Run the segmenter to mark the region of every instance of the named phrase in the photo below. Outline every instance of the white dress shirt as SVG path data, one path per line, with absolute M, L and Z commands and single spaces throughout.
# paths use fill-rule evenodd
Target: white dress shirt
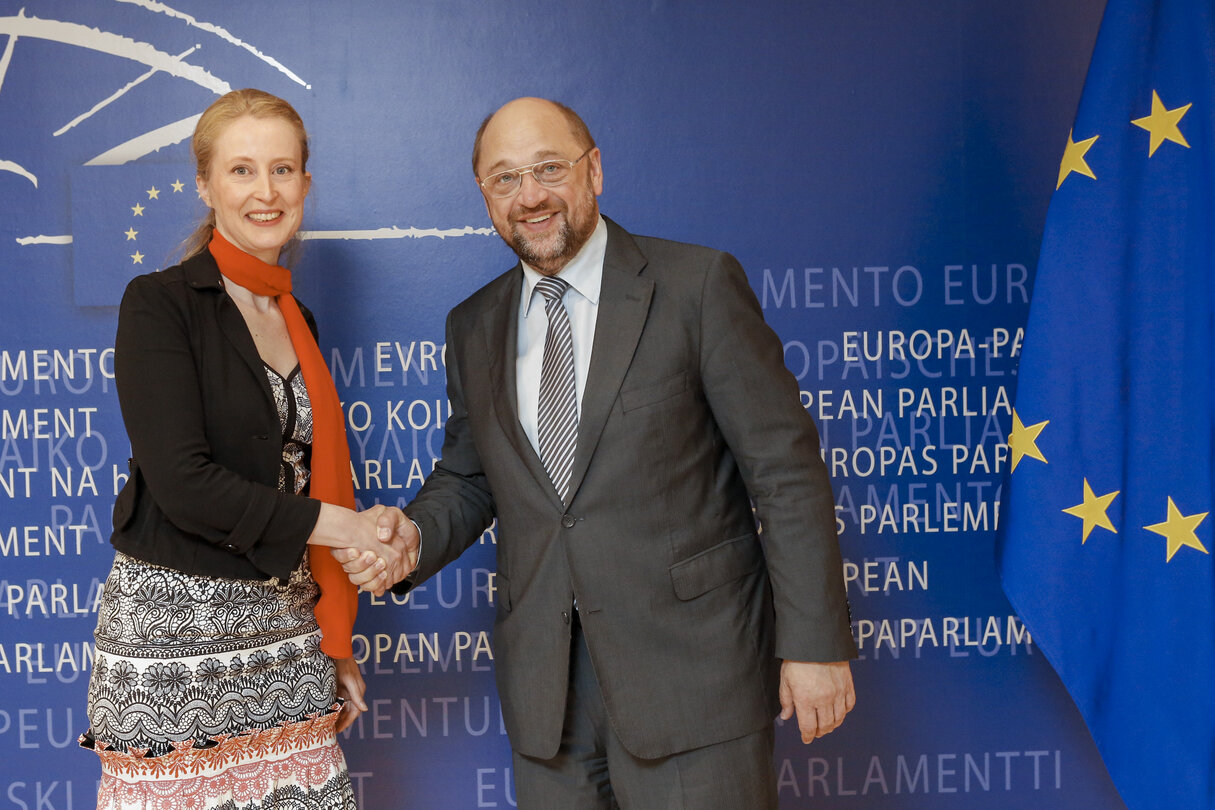
M 597 316 L 607 238 L 606 226 L 601 216 L 595 229 L 581 249 L 556 276 L 571 285 L 563 300 L 568 313 L 572 331 L 577 400 L 580 413 L 591 356 Z M 536 283 L 544 276 L 523 262 L 524 279 L 519 310 L 516 373 L 518 414 L 521 424 L 533 447 L 539 453 L 537 431 L 539 391 L 547 323 L 542 294 L 534 294 Z
M 577 403 L 580 411 L 590 361 L 598 308 L 607 238 L 606 226 L 601 216 L 595 230 L 579 252 L 557 275 L 571 285 L 563 299 L 571 324 L 574 347 Z M 547 322 L 542 295 L 533 295 L 536 283 L 544 276 L 521 261 L 524 279 L 518 316 L 517 366 L 516 370 L 517 404 L 521 424 L 534 449 L 540 454 L 537 433 L 539 390 Z M 535 307 L 531 305 L 536 298 L 542 302 Z M 406 579 L 412 582 L 412 572 Z

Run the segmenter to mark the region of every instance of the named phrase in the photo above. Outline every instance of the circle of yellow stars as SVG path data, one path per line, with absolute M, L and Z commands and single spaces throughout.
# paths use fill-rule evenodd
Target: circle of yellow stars
M 149 202 L 153 200 L 159 200 L 160 190 L 154 185 L 145 191 Z M 142 217 L 147 207 L 138 201 L 131 209 L 133 217 Z M 129 254 L 133 265 L 142 265 L 146 256 L 137 249 L 134 254 Z M 132 225 L 124 233 L 127 241 L 137 241 L 138 231 Z M 176 179 L 171 185 L 173 193 L 183 193 L 184 183 Z
M 1197 536 L 1196 529 L 1207 518 L 1208 512 L 1184 515 L 1171 497 L 1167 496 L 1165 521 L 1141 527 L 1166 539 L 1166 564 L 1183 547 L 1189 547 L 1205 554 L 1210 554 Z M 1081 519 L 1083 524 L 1081 542 L 1085 544 L 1094 528 L 1100 528 L 1116 534 L 1117 530 L 1108 516 L 1109 508 L 1120 491 L 1096 495 L 1085 477 L 1083 481 L 1083 499 L 1081 503 L 1061 510 L 1065 513 Z M 1012 429 L 1008 439 L 1011 461 L 1011 471 L 1015 472 L 1018 464 L 1026 457 L 1045 463 L 1049 463 L 1038 446 L 1037 441 L 1050 420 L 1026 426 L 1014 409 Z

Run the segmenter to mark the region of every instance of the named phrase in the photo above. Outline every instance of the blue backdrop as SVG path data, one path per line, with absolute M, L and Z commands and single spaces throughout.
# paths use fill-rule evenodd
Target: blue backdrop
M 310 126 L 313 181 L 296 291 L 314 311 L 347 414 L 359 501 L 405 503 L 438 454 L 444 417 L 443 322 L 447 310 L 514 260 L 493 232 L 468 167 L 473 133 L 482 117 L 513 96 L 557 97 L 582 112 L 604 153 L 603 210 L 629 230 L 724 248 L 741 258 L 820 428 L 833 480 L 860 660 L 853 667 L 860 702 L 841 730 L 805 748 L 789 726 L 777 729 L 781 806 L 828 808 L 1056 808 L 1121 806 L 1078 713 L 1003 596 L 993 564 L 1019 346 L 1046 209 L 1102 12 L 1102 1 L 812 3 L 550 2 L 200 2 L 0 2 L 0 650 L 0 808 L 91 808 L 99 771 L 94 755 L 79 750 L 97 592 L 110 564 L 109 512 L 129 454 L 112 382 L 117 297 L 130 275 L 163 267 L 199 212 L 187 144 L 194 117 L 224 90 L 253 85 L 290 99 Z M 406 602 L 363 599 L 357 632 L 372 708 L 342 741 L 364 807 L 513 807 L 508 748 L 492 683 L 493 533 Z

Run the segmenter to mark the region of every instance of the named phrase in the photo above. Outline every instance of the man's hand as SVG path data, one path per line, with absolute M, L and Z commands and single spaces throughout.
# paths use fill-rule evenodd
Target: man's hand
M 415 524 L 398 508 L 377 505 L 359 515 L 375 519 L 377 537 L 386 547 L 382 556 L 352 548 L 332 550 L 334 557 L 341 563 L 352 583 L 360 589 L 380 596 L 392 585 L 408 576 L 417 565 L 420 541 Z
M 855 705 L 855 693 L 848 661 L 827 663 L 783 661 L 781 669 L 779 696 L 782 708 L 780 718 L 787 721 L 796 713 L 803 743 L 808 743 L 831 732 L 843 722 L 844 717 Z

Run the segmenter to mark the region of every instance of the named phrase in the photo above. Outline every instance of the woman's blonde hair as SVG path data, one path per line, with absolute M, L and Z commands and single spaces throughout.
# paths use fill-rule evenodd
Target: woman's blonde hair
M 297 133 L 301 149 L 301 172 L 305 171 L 309 154 L 308 137 L 301 118 L 296 111 L 287 101 L 260 90 L 248 88 L 229 92 L 210 105 L 198 120 L 192 139 L 192 150 L 196 166 L 196 175 L 207 180 L 217 140 L 232 122 L 244 116 L 259 118 L 278 118 L 287 122 Z M 207 214 L 182 245 L 182 261 L 206 250 L 216 222 L 214 211 L 209 208 Z

